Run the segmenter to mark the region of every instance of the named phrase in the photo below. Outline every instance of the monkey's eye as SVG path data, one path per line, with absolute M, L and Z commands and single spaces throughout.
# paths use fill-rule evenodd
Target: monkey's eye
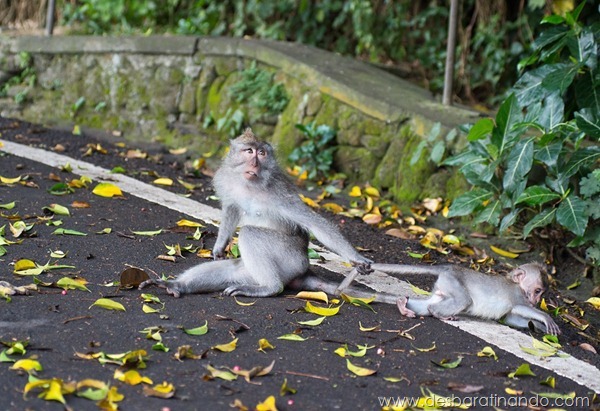
M 543 291 L 543 289 L 539 288 L 537 288 L 534 290 L 535 294 L 541 294 Z
M 259 149 L 258 152 L 259 155 L 262 156 L 266 156 L 267 153 L 266 152 L 264 149 Z

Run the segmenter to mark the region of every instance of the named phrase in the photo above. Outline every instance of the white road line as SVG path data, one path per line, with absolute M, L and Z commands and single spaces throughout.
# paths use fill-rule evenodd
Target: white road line
M 220 210 L 120 174 L 113 174 L 108 170 L 64 155 L 3 140 L 0 140 L 0 150 L 11 154 L 54 167 L 60 167 L 70 162 L 75 173 L 88 176 L 96 180 L 114 182 L 124 191 L 137 197 L 185 214 L 210 224 L 217 225 L 220 218 Z M 454 326 L 531 363 L 552 371 L 591 389 L 600 394 L 600 370 L 592 365 L 573 357 L 562 358 L 556 357 L 539 358 L 523 352 L 519 346 L 531 347 L 531 336 L 499 324 L 490 322 L 462 319 L 458 321 L 446 321 L 450 325 Z M 401 295 L 413 294 L 409 285 L 405 282 L 380 272 L 376 272 L 366 276 L 358 276 L 356 280 L 376 290 Z M 345 274 L 349 271 L 340 256 L 318 247 L 319 252 L 327 261 L 318 265 L 333 272 Z

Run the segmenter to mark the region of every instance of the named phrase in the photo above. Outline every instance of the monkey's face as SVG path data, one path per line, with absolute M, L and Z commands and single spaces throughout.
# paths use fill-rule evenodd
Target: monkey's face
M 269 153 L 267 149 L 262 145 L 255 146 L 253 145 L 242 146 L 240 151 L 241 167 L 242 176 L 247 180 L 252 181 L 260 180 L 264 171 L 265 165 L 268 161 Z
M 523 280 L 520 285 L 524 292 L 528 300 L 532 305 L 536 306 L 541 301 L 542 295 L 545 290 L 543 283 L 538 279 L 527 276 Z

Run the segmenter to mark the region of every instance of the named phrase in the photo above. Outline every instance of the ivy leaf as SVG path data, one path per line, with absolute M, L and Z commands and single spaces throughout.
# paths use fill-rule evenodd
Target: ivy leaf
M 561 202 L 556 212 L 556 221 L 578 236 L 582 236 L 587 228 L 588 221 L 588 217 L 586 213 L 586 203 L 578 197 L 574 195 L 569 195 Z

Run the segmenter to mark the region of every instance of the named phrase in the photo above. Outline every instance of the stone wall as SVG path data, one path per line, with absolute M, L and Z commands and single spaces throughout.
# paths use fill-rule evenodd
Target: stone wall
M 27 52 L 36 76 L 34 85 L 19 84 L 8 87 L 8 95 L 0 99 L 0 115 L 20 118 L 49 125 L 67 122 L 109 130 L 120 130 L 127 139 L 140 141 L 152 139 L 173 146 L 186 146 L 199 153 L 213 152 L 226 143 L 228 136 L 216 131 L 214 122 L 207 122 L 208 117 L 219 119 L 236 108 L 245 113 L 245 124 L 253 127 L 255 133 L 276 145 L 282 160 L 301 142 L 302 136 L 294 124 L 313 121 L 334 127 L 337 131 L 336 169 L 348 175 L 351 181 L 366 182 L 390 191 L 398 202 L 408 204 L 425 196 L 446 195 L 450 174 L 427 161 L 428 153 L 424 152 L 421 162 L 409 165 L 413 150 L 437 121 L 447 130 L 461 123 L 474 121 L 474 114 L 465 110 L 445 107 L 435 102 L 425 90 L 370 65 L 307 46 L 296 44 L 241 39 L 155 36 L 145 37 L 0 37 L 0 86 L 20 73 L 19 59 Z M 232 85 L 240 80 L 241 72 L 252 64 L 274 72 L 276 81 L 284 83 L 290 102 L 279 116 L 270 116 L 235 101 L 229 91 Z

